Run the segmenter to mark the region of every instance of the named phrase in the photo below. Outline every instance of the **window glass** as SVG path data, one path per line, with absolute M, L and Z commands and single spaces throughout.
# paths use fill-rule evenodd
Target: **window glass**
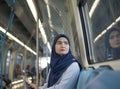
M 87 0 L 86 4 L 85 4 L 88 11 L 89 19 L 90 20 L 89 23 L 89 29 L 92 35 L 91 37 L 92 37 L 93 48 L 94 50 L 94 55 L 95 57 L 93 62 L 95 63 L 97 62 L 108 61 L 118 59 L 120 59 L 120 9 L 119 11 L 120 5 L 120 0 Z
M 13 73 L 14 80 L 16 80 L 20 78 L 19 76 L 20 76 L 22 72 L 21 68 L 23 57 L 22 55 L 24 54 L 20 54 L 18 55 L 17 56 L 17 57 L 15 61 Z
M 7 54 L 6 63 L 6 74 L 9 74 L 9 70 L 11 69 L 9 69 L 10 65 L 11 55 L 11 50 L 8 50 Z

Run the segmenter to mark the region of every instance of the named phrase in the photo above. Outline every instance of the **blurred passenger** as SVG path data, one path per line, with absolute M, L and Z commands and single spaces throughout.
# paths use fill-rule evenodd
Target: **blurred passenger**
M 10 88 L 11 80 L 7 77 L 4 75 L 3 74 L 3 79 L 2 83 L 3 85 L 3 89 L 9 89 Z
M 31 69 L 31 72 L 34 74 L 32 75 L 36 75 L 36 69 L 34 65 Z
M 27 65 L 25 69 L 25 73 L 26 71 L 27 76 L 31 76 L 31 78 L 33 74 L 31 70 L 30 65 Z
M 116 28 L 112 28 L 108 30 L 105 36 L 105 40 L 106 52 L 105 53 L 107 54 L 105 55 L 107 60 L 116 59 L 120 58 L 120 30 Z
M 32 84 L 34 82 L 35 76 L 34 74 L 36 73 L 35 68 L 36 67 L 32 67 L 31 69 L 30 65 L 27 65 L 25 69 L 25 73 L 27 77 L 31 77 L 32 79 Z
M 31 69 L 32 75 L 31 73 L 32 79 L 32 84 L 34 82 L 36 74 L 36 69 L 34 65 Z
M 41 73 L 42 76 L 44 80 L 43 81 L 44 84 L 46 82 L 47 72 L 48 68 L 47 67 L 43 69 Z
M 60 34 L 56 36 L 53 43 L 52 50 L 51 58 L 50 67 L 51 69 L 46 82 L 43 87 L 39 87 L 39 89 L 75 89 L 78 78 L 80 71 L 80 65 L 79 63 L 72 54 L 70 48 L 70 42 L 69 38 L 65 35 L 64 34 Z M 36 89 L 38 88 L 33 84 L 30 85 Z
M 20 74 L 21 76 L 21 69 L 19 64 L 16 64 L 14 68 L 14 77 L 17 78 Z

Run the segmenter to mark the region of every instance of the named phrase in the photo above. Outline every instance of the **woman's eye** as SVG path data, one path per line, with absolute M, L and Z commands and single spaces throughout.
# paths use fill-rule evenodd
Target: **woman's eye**
M 69 42 L 65 42 L 63 43 L 67 45 L 68 43 Z
M 58 41 L 57 44 L 66 44 L 67 46 L 68 42 L 64 42 Z

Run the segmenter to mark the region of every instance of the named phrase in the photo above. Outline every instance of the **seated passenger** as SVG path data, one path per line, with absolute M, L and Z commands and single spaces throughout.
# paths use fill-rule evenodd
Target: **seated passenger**
M 70 42 L 69 38 L 65 35 L 63 34 L 59 34 L 54 40 L 54 41 L 52 48 L 52 52 L 51 57 L 50 68 L 51 68 L 48 78 L 48 80 L 45 85 L 41 88 L 41 87 L 38 89 L 71 89 L 75 89 L 77 82 L 80 71 L 79 63 L 77 61 L 72 54 L 70 48 Z M 37 87 L 33 84 L 30 85 L 33 87 L 35 88 L 33 89 L 37 89 Z
M 112 28 L 108 30 L 105 36 L 105 41 L 106 51 L 105 53 L 106 55 L 105 54 L 106 58 L 104 58 L 108 60 L 115 59 L 119 59 L 120 57 L 120 29 L 114 28 Z

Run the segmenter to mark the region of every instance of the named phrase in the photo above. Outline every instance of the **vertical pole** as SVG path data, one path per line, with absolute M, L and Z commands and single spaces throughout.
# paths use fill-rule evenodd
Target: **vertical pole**
M 2 83 L 4 71 L 4 50 L 5 38 L 4 36 L 0 35 L 1 38 L 0 43 L 1 43 L 0 48 L 1 46 L 0 53 L 1 53 L 0 58 L 0 63 L 1 61 L 0 66 L 0 89 L 3 89 Z
M 23 62 L 24 60 L 23 65 L 23 66 L 24 71 L 26 67 L 26 63 L 27 59 L 26 61 L 27 57 L 27 50 L 25 48 L 24 53 L 24 58 Z
M 39 25 L 39 19 L 37 17 L 36 30 L 36 53 L 37 51 L 36 60 L 36 85 L 39 86 L 39 54 L 38 56 L 39 52 L 39 49 L 38 44 L 39 44 L 38 41 L 39 43 L 38 39 L 39 41 L 38 37 L 39 33 L 38 29 Z

